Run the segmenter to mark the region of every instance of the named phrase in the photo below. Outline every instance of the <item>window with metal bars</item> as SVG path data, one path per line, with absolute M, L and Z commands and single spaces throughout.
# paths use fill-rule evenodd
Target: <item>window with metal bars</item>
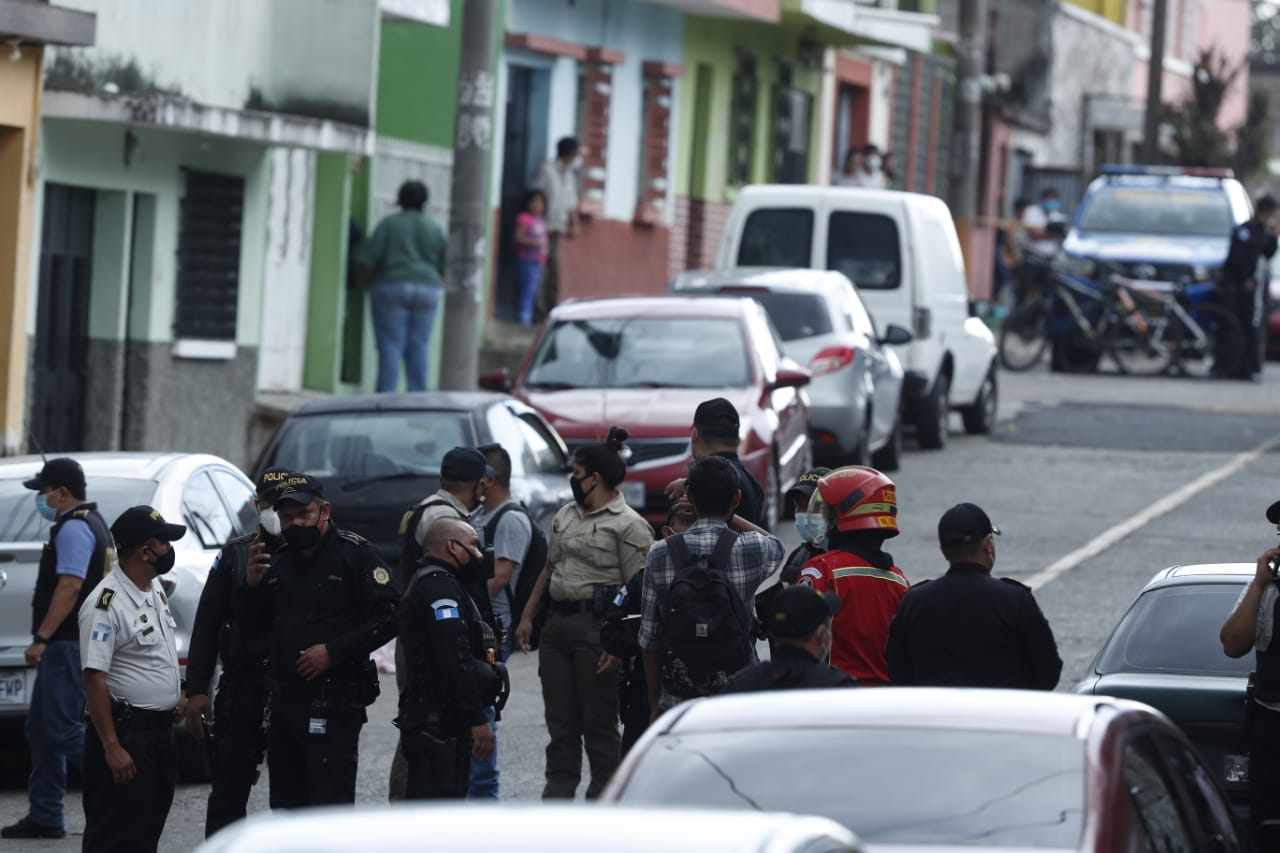
M 185 193 L 181 203 L 177 255 L 177 292 L 174 326 L 175 338 L 226 341 L 235 341 L 245 183 L 243 177 L 184 169 Z

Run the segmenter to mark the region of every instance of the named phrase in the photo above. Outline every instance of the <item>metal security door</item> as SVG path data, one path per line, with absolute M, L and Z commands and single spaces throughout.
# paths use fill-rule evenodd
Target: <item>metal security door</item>
M 31 433 L 45 452 L 72 452 L 84 450 L 84 434 L 91 275 L 95 197 L 94 190 L 47 183 L 45 190 L 32 385 Z

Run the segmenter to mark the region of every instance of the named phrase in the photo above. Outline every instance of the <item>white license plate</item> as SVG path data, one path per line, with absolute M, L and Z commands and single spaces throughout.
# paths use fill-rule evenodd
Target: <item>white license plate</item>
M 1229 754 L 1224 756 L 1224 778 L 1227 783 L 1236 784 L 1248 784 L 1249 759 L 1247 755 L 1235 755 Z
M 641 482 L 631 481 L 624 481 L 620 486 L 620 492 L 629 506 L 636 509 L 642 509 L 645 504 L 645 484 Z
M 26 688 L 26 673 L 22 671 L 5 670 L 0 672 L 0 705 L 22 705 L 27 703 Z

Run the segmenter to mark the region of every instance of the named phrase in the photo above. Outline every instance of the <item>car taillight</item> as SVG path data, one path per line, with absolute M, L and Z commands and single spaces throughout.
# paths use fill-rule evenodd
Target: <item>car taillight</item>
M 824 349 L 814 356 L 809 365 L 812 375 L 816 377 L 837 371 L 851 364 L 855 358 L 856 350 L 845 346 L 832 346 Z

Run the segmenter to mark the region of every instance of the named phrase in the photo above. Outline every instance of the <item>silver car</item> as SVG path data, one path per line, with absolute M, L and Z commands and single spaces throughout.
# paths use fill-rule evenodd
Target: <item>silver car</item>
M 652 853 L 860 853 L 863 849 L 852 832 L 827 818 L 786 814 L 647 807 L 640 809 L 588 805 L 472 804 L 464 806 L 412 805 L 364 809 L 336 808 L 262 814 L 234 824 L 208 840 L 196 853 L 342 853 L 365 850 L 393 853 L 428 850 L 438 853 L 472 853 L 479 850 L 561 853 Z
M 185 667 L 191 629 L 207 574 L 221 546 L 231 538 L 254 529 L 257 523 L 252 482 L 234 465 L 216 456 L 201 454 L 81 453 L 72 455 L 85 469 L 88 501 L 96 503 L 108 526 L 128 507 L 143 504 L 154 506 L 167 520 L 188 526 L 188 533 L 175 544 L 175 569 L 161 578 L 177 622 L 179 662 Z M 51 526 L 36 510 L 33 492 L 22 485 L 43 467 L 40 457 L 26 456 L 0 460 L 0 722 L 16 722 L 26 717 L 35 670 L 26 666 L 24 652 L 31 640 L 32 600 L 40 556 Z
M 912 332 L 891 324 L 880 334 L 852 283 L 843 273 L 825 270 L 748 268 L 723 271 L 692 271 L 680 274 L 671 285 L 671 291 L 686 294 L 712 294 L 753 297 L 768 312 L 786 354 L 809 369 L 813 378 L 807 389 L 810 400 L 810 430 L 815 461 L 832 465 L 869 464 L 888 472 L 899 468 L 902 442 L 901 399 L 904 371 L 897 355 L 889 346 L 910 342 Z

